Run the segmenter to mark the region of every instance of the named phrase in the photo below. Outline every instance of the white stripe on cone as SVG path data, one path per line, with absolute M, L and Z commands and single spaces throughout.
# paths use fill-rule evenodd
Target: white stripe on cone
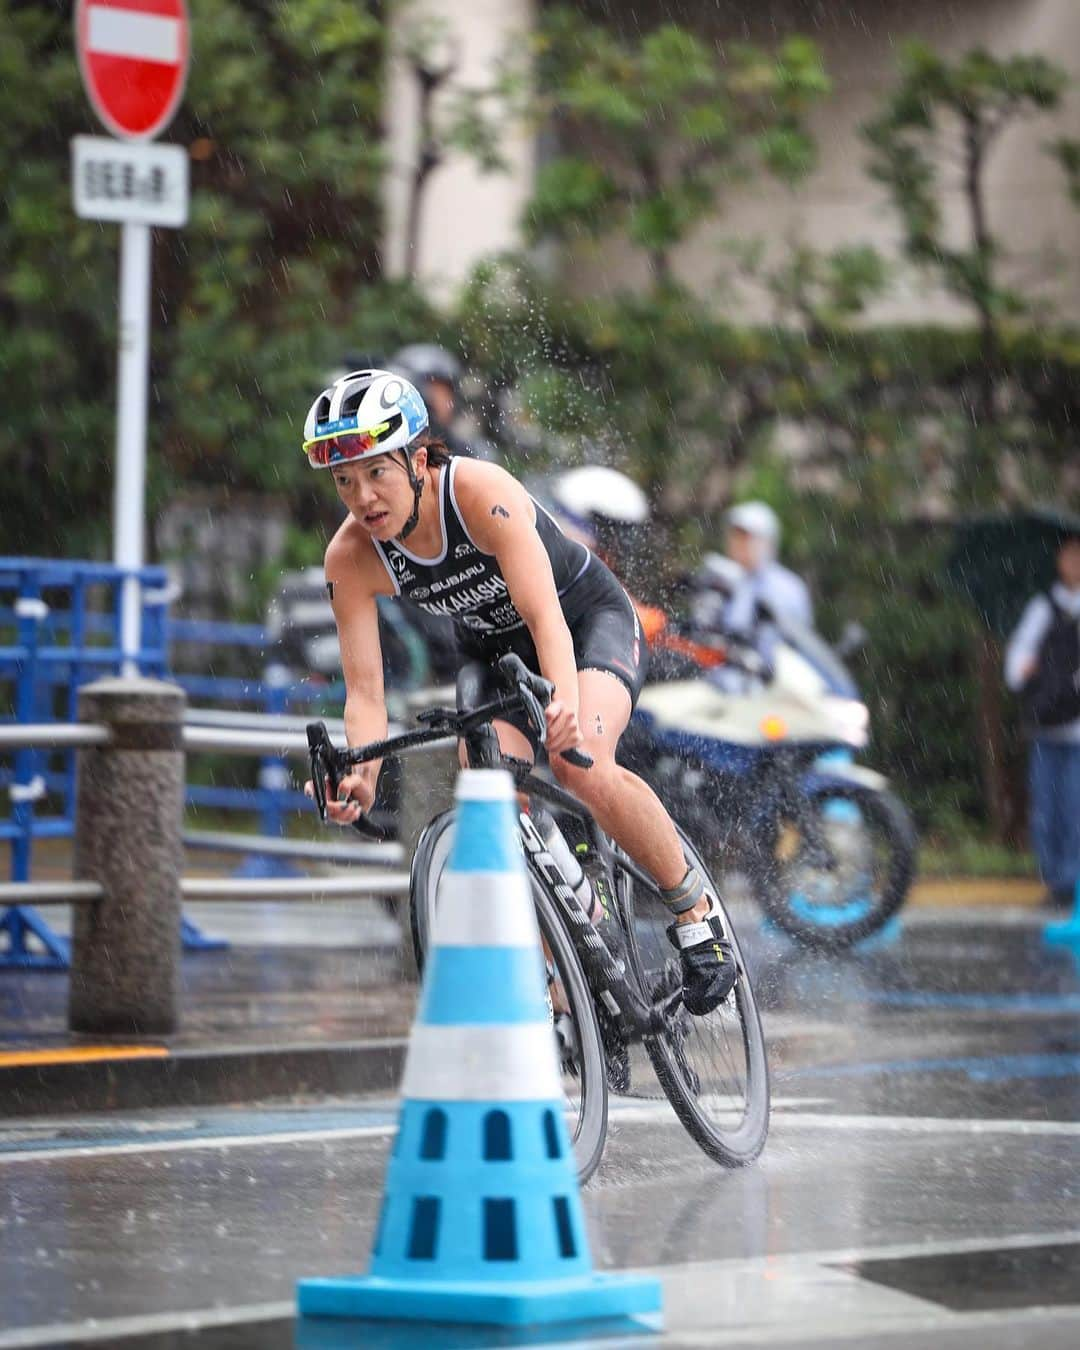
M 457 871 L 448 868 L 443 873 L 439 884 L 434 929 L 435 946 L 472 947 L 539 947 L 539 932 L 529 892 L 529 881 L 520 873 L 484 873 Z
M 415 1100 L 460 1101 L 562 1101 L 563 1094 L 556 1057 L 554 1031 L 549 1021 L 532 1023 L 477 1025 L 435 1025 L 417 1022 L 411 1035 L 402 1086 L 402 1096 Z
M 94 54 L 129 58 L 159 63 L 177 65 L 181 59 L 181 25 L 177 19 L 130 10 L 91 5 L 88 13 L 87 50 Z

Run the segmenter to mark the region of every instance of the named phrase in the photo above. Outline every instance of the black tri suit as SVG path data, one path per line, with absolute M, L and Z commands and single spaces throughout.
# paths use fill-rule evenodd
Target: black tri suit
M 373 541 L 398 594 L 427 613 L 450 618 L 455 625 L 464 661 L 480 663 L 484 673 L 469 671 L 469 702 L 488 701 L 504 690 L 493 664 L 504 654 L 515 651 L 532 671 L 540 671 L 537 653 L 526 624 L 515 607 L 494 555 L 480 550 L 468 533 L 455 498 L 454 481 L 459 461 L 453 457 L 440 471 L 438 486 L 442 547 L 437 557 L 421 558 L 397 541 Z M 551 515 L 534 499 L 537 530 L 549 558 L 562 611 L 572 637 L 577 670 L 594 669 L 608 672 L 623 683 L 635 704 L 645 677 L 648 658 L 637 615 L 627 594 L 610 570 L 583 544 L 568 539 Z M 534 741 L 523 714 L 505 718 Z

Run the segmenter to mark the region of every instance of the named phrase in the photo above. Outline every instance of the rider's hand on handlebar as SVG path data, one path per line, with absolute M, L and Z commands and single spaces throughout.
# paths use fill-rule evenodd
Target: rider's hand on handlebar
M 577 709 L 556 698 L 545 708 L 546 730 L 546 748 L 549 756 L 581 746 L 584 740 L 578 720 Z
M 339 781 L 336 799 L 328 778 L 325 783 L 328 822 L 343 826 L 351 825 L 363 814 L 371 810 L 375 797 L 375 787 L 368 775 L 357 772 L 345 776 Z M 304 786 L 305 796 L 314 798 L 313 786 L 310 780 Z

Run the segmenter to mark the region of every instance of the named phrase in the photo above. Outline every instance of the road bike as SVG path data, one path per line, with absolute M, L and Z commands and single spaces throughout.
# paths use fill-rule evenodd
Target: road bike
M 502 754 L 492 721 L 523 709 L 541 745 L 546 731 L 544 712 L 554 687 L 510 653 L 498 662 L 508 692 L 479 706 L 433 707 L 416 715 L 421 728 L 345 751 L 334 747 L 322 722 L 307 726 L 315 802 L 325 822 L 327 798 L 351 766 L 454 737 L 464 742 L 470 767 L 508 770 L 529 808 L 518 815 L 518 833 L 545 951 L 553 1032 L 559 1053 L 568 1124 L 581 1181 L 587 1180 L 599 1163 L 608 1129 L 609 1087 L 626 1100 L 619 1112 L 632 1118 L 635 1100 L 666 1097 L 687 1131 L 708 1156 L 727 1168 L 749 1164 L 761 1153 L 769 1130 L 770 1094 L 766 1048 L 751 981 L 729 914 L 722 915 L 739 973 L 730 995 L 710 1014 L 692 1017 L 682 1005 L 680 963 L 665 934 L 672 917 L 651 877 L 601 831 L 583 804 L 527 761 Z M 430 946 L 440 879 L 450 859 L 454 811 L 438 813 L 420 835 L 411 868 L 410 918 L 419 969 Z M 551 848 L 552 835 L 537 827 L 550 807 L 562 834 L 583 841 L 596 886 L 607 883 L 611 922 L 619 926 L 608 948 Z M 687 863 L 700 871 L 712 895 L 720 897 L 698 849 L 679 828 Z M 386 838 L 386 832 L 361 815 L 353 826 L 367 837 Z M 564 754 L 584 768 L 593 762 L 577 750 Z

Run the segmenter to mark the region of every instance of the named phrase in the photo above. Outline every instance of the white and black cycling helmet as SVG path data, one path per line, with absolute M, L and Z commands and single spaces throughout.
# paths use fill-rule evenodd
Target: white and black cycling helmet
M 416 526 L 423 480 L 416 477 L 408 449 L 428 427 L 428 412 L 420 395 L 413 385 L 401 376 L 384 370 L 360 370 L 345 374 L 320 393 L 309 409 L 304 428 L 303 449 L 312 467 L 325 468 L 399 451 L 414 492 L 414 510 L 401 533 L 406 536 Z

